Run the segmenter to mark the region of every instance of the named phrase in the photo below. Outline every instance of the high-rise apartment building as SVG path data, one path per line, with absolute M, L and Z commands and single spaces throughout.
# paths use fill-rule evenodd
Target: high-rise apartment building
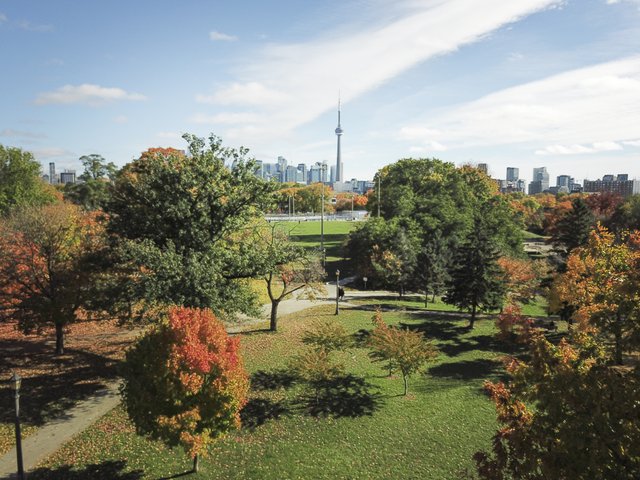
M 640 193 L 640 180 L 628 180 L 628 174 L 622 174 L 620 175 L 606 175 L 600 180 L 591 181 L 585 179 L 583 187 L 585 193 L 607 192 L 616 193 L 624 197 L 626 197 Z
M 477 165 L 477 169 L 488 175 L 488 164 L 484 163 L 480 163 Z
M 506 172 L 506 179 L 508 183 L 514 183 L 518 181 L 519 179 L 519 168 L 513 167 L 507 167 Z
M 53 184 L 57 183 L 57 180 L 55 170 L 55 164 L 54 162 L 50 162 L 49 165 L 49 181 L 52 185 Z

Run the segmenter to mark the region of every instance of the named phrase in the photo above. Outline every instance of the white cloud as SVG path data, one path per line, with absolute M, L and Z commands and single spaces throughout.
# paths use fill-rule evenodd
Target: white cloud
M 596 142 L 590 145 L 582 145 L 578 144 L 570 145 L 552 145 L 535 152 L 538 155 L 570 155 L 590 153 L 595 153 L 615 151 L 621 150 L 623 149 L 622 145 L 616 142 Z
M 4 14 L 0 12 L 0 23 L 5 22 L 8 20 L 7 16 Z
M 181 138 L 181 134 L 176 132 L 159 132 L 155 135 L 159 138 L 166 139 L 170 139 L 172 140 Z
M 238 40 L 238 37 L 236 36 L 229 35 L 221 32 L 215 31 L 210 31 L 209 36 L 210 40 L 215 41 L 234 41 Z
M 14 138 L 18 138 L 30 140 L 34 140 L 46 138 L 45 134 L 33 132 L 16 130 L 12 129 L 4 129 L 0 131 L 0 137 Z
M 113 120 L 115 123 L 122 124 L 128 123 L 128 117 L 124 115 L 119 115 L 115 117 L 114 118 Z
M 21 21 L 17 23 L 18 28 L 28 31 L 37 32 L 50 32 L 54 30 L 53 25 L 43 24 L 34 24 L 28 21 Z
M 245 112 L 226 112 L 213 115 L 196 114 L 189 119 L 193 122 L 200 124 L 243 124 L 258 121 L 261 117 L 255 113 Z
M 200 103 L 210 104 L 233 105 L 237 105 L 274 106 L 285 102 L 291 98 L 289 96 L 277 90 L 268 88 L 262 84 L 257 82 L 248 82 L 246 83 L 235 83 L 227 87 L 221 89 L 212 95 L 196 95 L 196 101 Z
M 246 63 L 234 83 L 219 88 L 211 95 L 198 95 L 197 102 L 257 108 L 264 114 L 260 120 L 231 131 L 224 135 L 269 134 L 276 122 L 281 134 L 310 121 L 327 111 L 335 108 L 339 88 L 345 103 L 377 87 L 418 64 L 436 56 L 451 52 L 463 46 L 480 40 L 492 32 L 537 11 L 560 4 L 563 0 L 522 0 L 507 2 L 500 0 L 447 0 L 404 0 L 390 4 L 386 2 L 369 2 L 376 18 L 364 27 L 357 25 L 350 32 L 345 25 L 338 31 L 328 32 L 322 37 L 308 42 L 295 44 L 271 44 L 263 49 L 259 58 Z
M 47 147 L 49 148 L 36 149 L 32 151 L 32 152 L 37 159 L 43 160 L 65 156 L 74 156 L 74 154 L 68 150 L 62 148 L 56 147 Z
M 640 139 L 636 139 L 638 140 L 631 140 L 621 142 L 624 144 L 624 145 L 636 147 L 640 147 Z
M 82 84 L 77 86 L 71 85 L 66 85 L 55 91 L 43 93 L 38 96 L 35 101 L 36 105 L 57 104 L 84 104 L 93 106 L 97 106 L 111 101 L 128 100 L 134 101 L 145 100 L 146 97 L 137 93 L 129 93 L 124 90 L 119 88 L 107 87 L 91 84 Z
M 420 132 L 422 128 L 431 135 L 422 135 L 426 140 L 442 142 L 451 148 L 460 147 L 492 146 L 522 143 L 538 145 L 535 149 L 537 154 L 573 154 L 620 150 L 624 140 L 637 138 L 637 127 L 640 123 L 640 56 L 632 56 L 624 59 L 570 71 L 533 82 L 496 92 L 438 115 L 437 123 L 432 121 L 406 126 L 399 131 L 400 138 L 408 132 Z M 409 139 L 416 140 L 418 134 Z

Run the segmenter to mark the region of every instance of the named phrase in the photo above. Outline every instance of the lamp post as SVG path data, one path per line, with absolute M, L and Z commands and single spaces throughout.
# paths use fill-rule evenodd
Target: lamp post
M 326 258 L 324 246 L 324 184 L 324 172 L 326 172 L 326 164 L 322 164 L 321 185 L 321 244 L 322 264 L 324 268 L 326 265 Z
M 25 480 L 23 463 L 21 439 L 20 416 L 19 404 L 20 394 L 20 388 L 22 379 L 21 376 L 14 371 L 10 379 L 12 389 L 14 390 L 15 406 L 15 429 L 16 443 L 17 465 L 17 471 L 19 480 Z
M 364 286 L 365 291 L 366 289 L 368 279 L 365 275 L 363 278 Z
M 339 283 L 340 269 L 336 270 L 336 304 L 335 315 L 339 315 Z
M 380 211 L 381 193 L 381 181 L 380 176 L 381 178 L 380 172 L 378 172 L 378 203 L 377 208 L 378 218 L 380 218 Z

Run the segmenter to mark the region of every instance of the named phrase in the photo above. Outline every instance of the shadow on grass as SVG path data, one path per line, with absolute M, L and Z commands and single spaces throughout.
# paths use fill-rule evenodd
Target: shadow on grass
M 270 420 L 276 420 L 291 413 L 288 405 L 284 402 L 260 398 L 255 398 L 248 401 L 240 413 L 242 428 L 245 429 L 253 430 Z
M 124 461 L 106 461 L 99 464 L 92 464 L 80 469 L 76 469 L 72 466 L 68 465 L 56 468 L 39 468 L 30 472 L 28 476 L 29 480 L 84 480 L 88 479 L 97 480 L 135 480 L 142 479 L 144 474 L 143 470 L 125 471 L 127 463 Z
M 68 410 L 78 402 L 105 388 L 107 383 L 117 377 L 118 361 L 99 355 L 75 349 L 66 349 L 65 354 L 56 358 L 50 350 L 34 351 L 33 346 L 24 341 L 24 353 L 32 358 L 40 357 L 44 359 L 40 372 L 51 372 L 23 378 L 21 389 L 21 418 L 25 425 L 40 426 L 55 418 L 63 418 Z M 0 423 L 13 422 L 13 393 L 7 385 L 0 387 Z M 0 355 L 0 370 L 10 370 L 15 367 L 12 357 Z M 12 350 L 19 352 L 22 342 L 14 340 L 10 342 Z M 4 351 L 9 342 L 0 341 L 0 351 Z
M 496 360 L 482 359 L 445 363 L 428 369 L 429 375 L 439 378 L 444 378 L 462 380 L 473 380 L 494 377 L 503 371 L 502 363 Z
M 285 369 L 280 369 L 269 372 L 262 370 L 256 372 L 251 375 L 251 388 L 256 391 L 275 390 L 282 388 L 288 389 L 294 384 L 296 377 L 290 372 Z
M 304 413 L 316 417 L 358 417 L 372 414 L 381 407 L 381 396 L 376 392 L 372 392 L 372 385 L 367 382 L 363 378 L 352 375 L 346 375 L 318 383 L 314 392 L 303 396 L 297 400 L 297 405 Z

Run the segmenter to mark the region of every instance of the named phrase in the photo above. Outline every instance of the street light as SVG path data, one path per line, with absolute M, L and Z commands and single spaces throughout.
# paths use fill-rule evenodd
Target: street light
M 363 278 L 364 286 L 365 291 L 366 289 L 368 279 L 365 275 Z
M 321 177 L 321 242 L 322 264 L 324 268 L 326 265 L 326 258 L 324 244 L 324 184 L 326 168 L 326 163 L 323 163 L 321 168 L 322 172 Z
M 336 270 L 336 306 L 335 315 L 339 315 L 339 292 L 340 286 L 339 288 L 339 283 L 340 269 Z
M 20 394 L 20 388 L 22 379 L 21 376 L 14 371 L 10 379 L 12 389 L 14 390 L 15 406 L 15 426 L 16 446 L 18 477 L 21 480 L 25 478 L 24 474 L 21 439 L 20 416 L 19 404 Z

